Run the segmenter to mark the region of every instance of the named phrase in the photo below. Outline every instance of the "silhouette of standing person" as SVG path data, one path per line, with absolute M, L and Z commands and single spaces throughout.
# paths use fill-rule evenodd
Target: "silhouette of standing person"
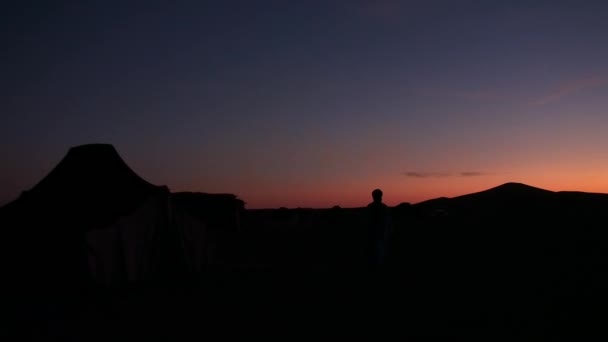
M 389 234 L 392 229 L 392 226 L 389 209 L 382 201 L 383 192 L 379 189 L 374 189 L 372 193 L 373 202 L 367 206 L 368 211 L 367 244 L 367 259 L 368 265 L 371 271 L 375 271 L 380 269 L 384 265 L 388 247 L 388 242 Z

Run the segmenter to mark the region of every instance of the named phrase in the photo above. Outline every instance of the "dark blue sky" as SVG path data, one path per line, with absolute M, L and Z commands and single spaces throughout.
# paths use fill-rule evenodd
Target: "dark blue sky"
M 506 181 L 520 181 L 556 190 L 564 188 L 608 192 L 608 162 L 603 161 L 603 146 L 608 146 L 604 131 L 608 124 L 607 86 L 608 76 L 608 3 L 601 1 L 348 1 L 22 1 L 1 9 L 0 28 L 2 47 L 1 80 L 0 156 L 6 166 L 0 171 L 0 204 L 11 200 L 49 172 L 71 146 L 94 142 L 112 143 L 135 171 L 153 183 L 169 185 L 170 189 L 237 193 L 252 207 L 358 205 L 367 203 L 370 188 L 384 187 L 389 202 L 410 201 L 474 191 Z

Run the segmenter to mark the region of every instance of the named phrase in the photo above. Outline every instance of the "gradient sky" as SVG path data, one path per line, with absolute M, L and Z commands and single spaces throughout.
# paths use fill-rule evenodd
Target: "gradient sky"
M 105 1 L 60 1 L 17 1 L 0 9 L 0 159 L 0 204 L 6 203 L 33 186 L 57 164 L 71 146 L 100 142 L 113 144 L 128 164 L 147 181 L 178 191 L 231 192 L 246 200 L 248 208 L 288 206 L 293 207 L 363 206 L 371 200 L 370 190 L 381 187 L 388 205 L 470 193 L 513 181 L 553 190 L 608 192 L 608 1 L 400 1 L 381 0 Z

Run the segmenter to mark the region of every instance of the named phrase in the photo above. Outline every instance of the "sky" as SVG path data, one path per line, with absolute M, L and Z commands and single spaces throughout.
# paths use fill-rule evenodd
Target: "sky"
M 93 143 L 112 143 L 130 167 L 147 181 L 178 191 L 233 193 L 245 200 L 247 208 L 361 206 L 370 202 L 372 189 L 381 188 L 389 205 L 471 193 L 513 181 L 552 190 L 573 190 L 608 193 L 608 133 L 608 1 L 464 1 L 330 0 L 112 1 L 67 0 L 63 1 L 22 1 L 1 5 L 0 26 L 0 205 L 10 202 L 46 176 L 72 146 Z

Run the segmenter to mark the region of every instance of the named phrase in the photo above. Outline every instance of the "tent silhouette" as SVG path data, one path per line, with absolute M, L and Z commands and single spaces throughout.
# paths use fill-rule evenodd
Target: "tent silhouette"
M 29 191 L 24 191 L 19 198 L 0 209 L 0 222 L 5 231 L 4 266 L 10 283 L 17 285 L 29 284 L 70 289 L 92 280 L 110 286 L 145 280 L 184 270 L 200 270 L 204 261 L 204 223 L 172 204 L 171 194 L 166 186 L 155 186 L 139 176 L 126 164 L 111 144 L 91 144 L 71 148 L 67 154 L 53 170 Z

